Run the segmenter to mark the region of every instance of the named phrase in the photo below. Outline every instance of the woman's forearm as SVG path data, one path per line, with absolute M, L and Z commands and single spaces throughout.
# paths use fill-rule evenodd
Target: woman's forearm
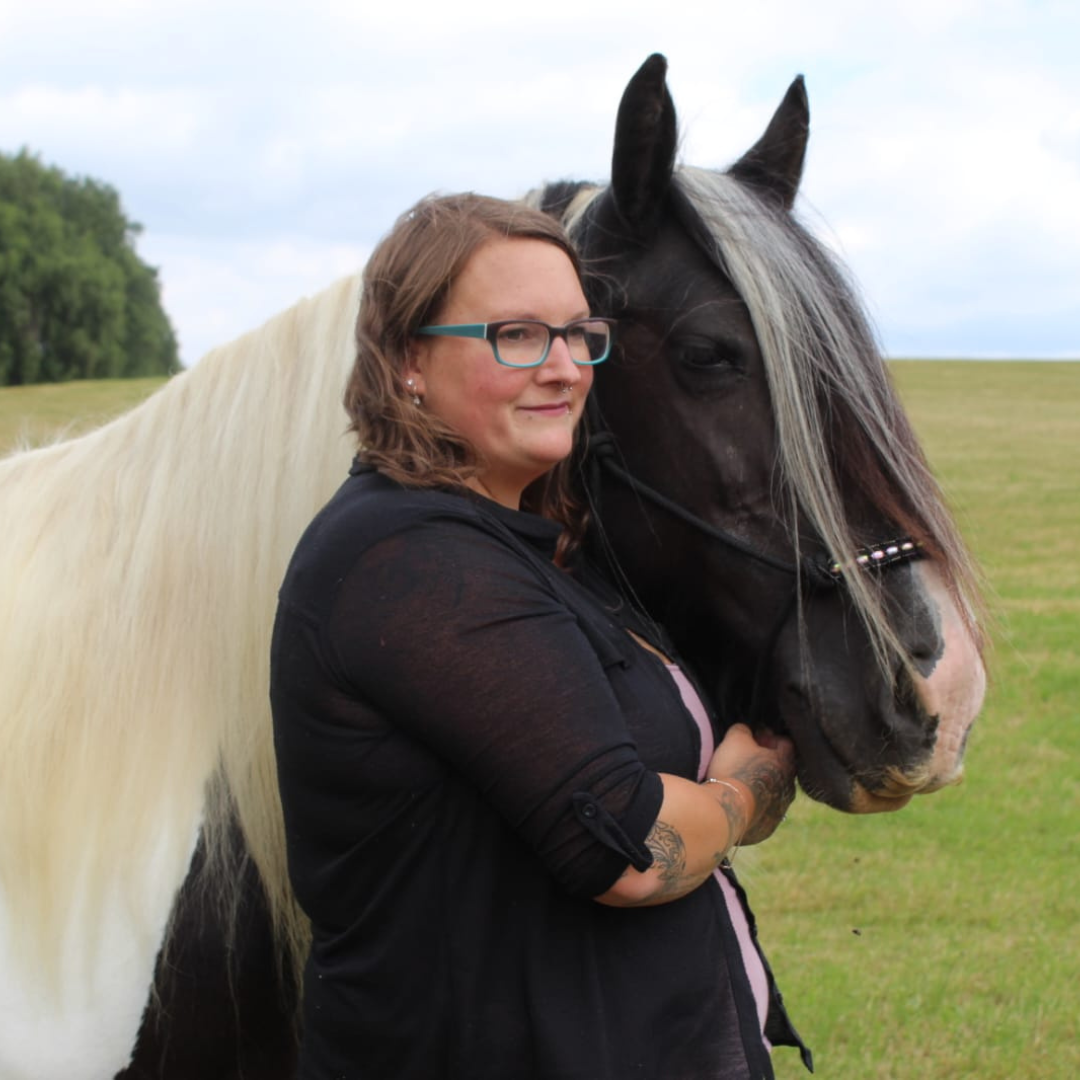
M 629 868 L 611 888 L 596 898 L 598 902 L 621 907 L 655 905 L 669 902 L 687 894 L 702 884 L 738 843 L 749 827 L 754 814 L 754 799 L 749 787 L 734 778 L 700 784 L 677 776 L 660 774 L 664 789 L 664 796 L 658 816 L 645 841 L 653 856 L 653 864 L 645 872 Z

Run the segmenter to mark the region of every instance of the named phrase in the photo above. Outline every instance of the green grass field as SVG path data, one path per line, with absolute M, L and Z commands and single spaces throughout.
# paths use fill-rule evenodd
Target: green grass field
M 796 1022 L 816 1052 L 817 1073 L 829 1078 L 1038 1078 L 1070 1080 L 1080 1075 L 1080 670 L 1080 363 L 897 362 L 892 370 L 930 458 L 984 569 L 995 619 L 991 692 L 969 748 L 967 779 L 961 786 L 915 802 L 899 814 L 852 820 L 801 799 L 774 841 L 760 851 L 747 871 L 763 937 Z M 804 1075 L 792 1055 L 780 1050 L 775 1057 L 782 1080 Z
M 893 372 L 931 459 L 986 572 L 995 621 L 991 696 L 970 744 L 965 784 L 919 801 L 897 814 L 853 819 L 799 799 L 774 841 L 737 859 L 758 915 L 760 932 L 796 1023 L 814 1050 L 818 1075 L 835 1080 L 1073 1079 L 1080 1075 L 1080 852 L 1080 558 L 1080 363 L 908 362 L 895 362 Z M 156 380 L 0 390 L 0 450 L 26 434 L 37 440 L 76 417 L 99 422 L 151 391 Z M 774 1057 L 780 1080 L 806 1075 L 793 1052 L 779 1049 Z

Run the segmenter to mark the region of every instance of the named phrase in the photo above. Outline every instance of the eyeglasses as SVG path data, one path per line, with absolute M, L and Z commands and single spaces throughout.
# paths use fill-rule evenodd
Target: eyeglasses
M 578 366 L 597 365 L 609 357 L 617 320 L 602 318 L 576 319 L 562 327 L 555 327 L 537 320 L 506 320 L 488 323 L 430 326 L 420 328 L 417 333 L 423 335 L 485 339 L 491 344 L 496 361 L 503 365 L 518 368 L 530 368 L 542 365 L 549 355 L 553 338 L 563 338 L 573 361 Z

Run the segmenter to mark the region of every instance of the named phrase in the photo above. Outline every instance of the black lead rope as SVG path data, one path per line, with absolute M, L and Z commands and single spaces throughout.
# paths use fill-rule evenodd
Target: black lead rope
M 804 557 L 798 564 L 775 557 L 759 550 L 732 534 L 711 524 L 632 475 L 619 461 L 615 437 L 609 431 L 599 431 L 589 435 L 586 455 L 592 466 L 590 470 L 590 499 L 599 514 L 600 472 L 604 471 L 620 481 L 638 495 L 698 530 L 710 538 L 751 559 L 780 572 L 797 577 L 801 572 L 816 585 L 831 587 L 837 585 L 841 576 L 834 572 L 835 562 L 823 562 Z

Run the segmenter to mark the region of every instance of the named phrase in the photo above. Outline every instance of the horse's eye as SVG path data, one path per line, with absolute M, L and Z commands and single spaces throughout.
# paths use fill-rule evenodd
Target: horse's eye
M 678 352 L 678 361 L 688 369 L 700 371 L 713 371 L 723 368 L 732 368 L 737 370 L 741 368 L 734 350 L 720 343 L 685 344 Z

